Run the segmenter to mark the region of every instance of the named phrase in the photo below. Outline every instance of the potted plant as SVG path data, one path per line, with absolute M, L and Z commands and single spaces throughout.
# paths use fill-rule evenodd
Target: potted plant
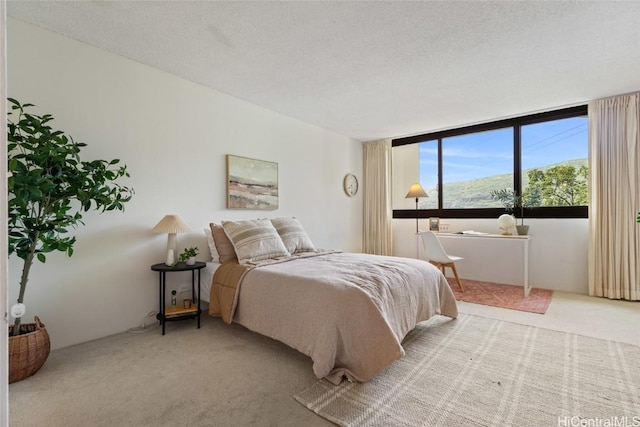
M 515 207 L 519 207 L 520 213 L 521 224 L 516 226 L 517 231 L 519 235 L 527 235 L 529 231 L 529 225 L 524 224 L 524 207 L 530 207 L 531 198 L 525 195 L 521 195 L 515 194 L 514 199 Z
M 11 309 L 15 322 L 9 329 L 9 347 L 10 383 L 31 376 L 41 367 L 49 353 L 49 340 L 41 337 L 47 331 L 36 316 L 36 326 L 21 324 L 21 318 L 25 311 L 24 298 L 30 271 L 34 261 L 46 262 L 46 252 L 61 251 L 72 257 L 75 237 L 68 235 L 69 228 L 83 224 L 82 213 L 93 209 L 100 212 L 124 209 L 124 204 L 130 200 L 133 194 L 133 189 L 115 183 L 119 178 L 130 176 L 125 166 L 120 166 L 118 159 L 108 161 L 104 160 L 82 161 L 79 156 L 80 151 L 86 144 L 76 142 L 61 131 L 53 130 L 50 125 L 53 117 L 47 114 L 42 116 L 25 112 L 32 104 L 21 104 L 14 99 L 8 98 L 11 108 L 8 114 L 8 253 L 16 255 L 23 260 L 23 265 L 17 302 Z M 34 355 L 17 349 L 25 347 L 24 340 L 36 331 L 41 336 L 34 339 L 42 344 L 36 351 L 39 355 L 34 367 L 32 361 Z
M 531 197 L 523 196 L 516 193 L 510 189 L 501 189 L 499 190 L 492 190 L 490 193 L 492 198 L 501 202 L 504 206 L 506 211 L 511 215 L 513 215 L 515 209 L 519 207 L 521 224 L 516 226 L 518 235 L 528 235 L 529 226 L 524 224 L 524 208 L 529 206 L 530 204 Z
M 194 265 L 195 263 L 195 258 L 198 253 L 198 248 L 196 247 L 188 247 L 190 248 L 185 248 L 183 252 L 179 255 L 179 262 L 186 262 L 187 265 Z

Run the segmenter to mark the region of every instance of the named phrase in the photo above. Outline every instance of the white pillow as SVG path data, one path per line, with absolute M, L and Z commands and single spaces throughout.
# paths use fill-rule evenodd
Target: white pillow
M 259 219 L 258 220 L 238 221 L 222 221 L 222 226 L 226 234 L 230 240 L 235 250 L 239 263 L 244 263 L 286 256 L 290 255 L 273 225 L 269 219 Z
M 207 228 L 204 228 L 204 232 L 207 238 L 208 248 L 209 246 L 211 257 L 211 261 L 218 263 L 219 261 L 219 256 L 215 243 L 211 229 L 209 227 L 205 227 Z
M 302 226 L 296 218 L 278 218 L 270 220 L 276 229 L 288 251 L 292 254 L 303 252 L 315 252 L 316 250 L 311 240 Z

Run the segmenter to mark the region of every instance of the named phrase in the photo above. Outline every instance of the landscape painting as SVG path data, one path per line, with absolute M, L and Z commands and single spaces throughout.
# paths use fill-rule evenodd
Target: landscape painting
M 278 208 L 278 163 L 253 159 L 231 155 L 227 155 L 227 208 L 232 209 L 240 209 L 273 210 Z

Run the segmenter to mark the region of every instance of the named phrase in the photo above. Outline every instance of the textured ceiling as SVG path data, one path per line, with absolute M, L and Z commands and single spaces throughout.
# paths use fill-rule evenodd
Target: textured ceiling
M 418 2 L 338 2 L 320 1 L 316 2 L 104 1 L 7 1 L 8 15 L 104 49 L 292 117 L 361 140 L 402 136 L 582 103 L 588 100 L 640 90 L 640 1 Z

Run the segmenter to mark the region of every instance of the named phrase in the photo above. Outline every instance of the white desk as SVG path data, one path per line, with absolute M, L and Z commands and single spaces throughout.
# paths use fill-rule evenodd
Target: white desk
M 469 234 L 443 233 L 435 233 L 448 254 L 464 257 L 464 260 L 456 264 L 457 269 L 461 276 L 466 278 L 500 283 L 519 284 L 517 279 L 512 278 L 517 266 L 521 265 L 522 273 L 518 275 L 522 280 L 525 298 L 529 295 L 531 288 L 529 277 L 529 244 L 532 236 L 485 234 L 480 235 Z M 505 275 L 500 278 L 500 273 L 511 273 L 511 278 Z M 492 275 L 497 278 L 491 279 Z

